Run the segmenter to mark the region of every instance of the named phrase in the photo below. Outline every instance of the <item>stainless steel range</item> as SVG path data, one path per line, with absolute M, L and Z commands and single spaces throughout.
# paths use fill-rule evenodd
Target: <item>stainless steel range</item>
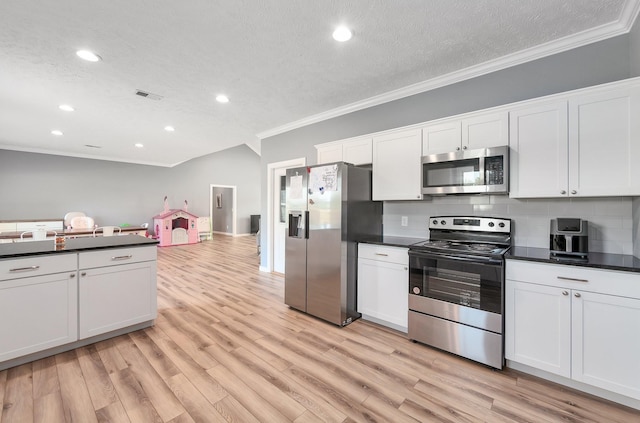
M 429 226 L 430 240 L 412 245 L 409 250 L 410 271 L 409 282 L 409 313 L 408 332 L 409 338 L 500 369 L 503 365 L 504 255 L 511 246 L 512 223 L 510 219 L 479 217 L 447 216 L 430 217 Z

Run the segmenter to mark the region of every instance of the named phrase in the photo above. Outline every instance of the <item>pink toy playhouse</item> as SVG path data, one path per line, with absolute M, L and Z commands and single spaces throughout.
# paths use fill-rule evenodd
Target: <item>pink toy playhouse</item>
M 176 209 L 172 209 L 164 212 L 153 217 L 154 223 L 155 236 L 159 241 L 159 246 L 167 246 L 197 243 L 199 240 L 199 236 L 197 222 L 198 216 L 184 210 Z

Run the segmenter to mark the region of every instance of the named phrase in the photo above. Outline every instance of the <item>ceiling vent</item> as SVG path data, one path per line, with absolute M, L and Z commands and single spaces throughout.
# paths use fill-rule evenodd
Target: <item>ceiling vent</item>
M 155 100 L 160 100 L 164 97 L 162 96 L 144 91 L 140 90 L 136 90 L 136 95 L 150 99 Z
M 85 147 L 99 149 L 103 147 L 100 146 L 86 144 Z

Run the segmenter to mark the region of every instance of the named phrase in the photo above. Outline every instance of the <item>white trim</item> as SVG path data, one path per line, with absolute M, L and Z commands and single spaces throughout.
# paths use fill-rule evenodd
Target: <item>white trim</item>
M 210 205 L 210 214 L 209 214 L 211 229 L 212 233 L 228 234 L 229 235 L 236 236 L 237 226 L 237 187 L 233 186 L 214 184 L 210 184 L 209 192 L 210 196 L 209 207 Z M 231 234 L 227 233 L 213 231 L 213 187 L 224 188 L 232 188 L 232 230 Z
M 273 246 L 274 242 L 273 213 L 273 198 L 274 176 L 274 170 L 282 168 L 291 168 L 295 167 L 306 166 L 306 160 L 305 156 L 300 158 L 285 161 L 270 163 L 267 166 L 267 179 L 268 183 L 267 192 L 267 237 L 267 248 L 261 248 L 261 254 L 265 254 L 265 258 L 266 266 L 261 266 L 259 270 L 267 272 L 272 272 L 273 266 Z
M 632 27 L 640 11 L 640 0 L 628 0 L 625 4 L 619 20 L 533 47 L 523 50 L 492 60 L 385 93 L 301 119 L 257 134 L 258 139 L 265 139 L 295 129 L 354 112 L 463 81 L 515 66 L 610 38 L 628 33 Z

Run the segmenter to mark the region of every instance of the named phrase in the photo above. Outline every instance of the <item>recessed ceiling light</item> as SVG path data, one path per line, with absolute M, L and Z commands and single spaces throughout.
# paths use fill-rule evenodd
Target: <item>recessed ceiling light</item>
M 72 106 L 64 104 L 60 105 L 59 104 L 59 109 L 65 111 L 71 112 L 75 110 Z
M 94 53 L 90 51 L 86 50 L 80 50 L 76 52 L 77 56 L 87 61 L 93 62 L 97 62 L 101 60 L 101 57 Z
M 340 42 L 344 42 L 347 41 L 352 38 L 352 34 L 353 35 L 351 30 L 345 26 L 341 26 L 336 28 L 332 35 L 335 40 Z
M 140 143 L 136 143 L 135 146 L 135 147 L 139 148 L 143 148 L 144 146 L 144 145 Z
M 228 103 L 229 101 L 229 99 L 226 95 L 222 94 L 221 94 L 216 97 L 216 100 L 221 103 Z
M 63 132 L 59 130 L 53 130 L 52 129 L 51 134 L 57 136 L 62 136 L 63 134 Z
M 164 130 L 168 132 L 174 132 L 175 130 L 176 129 L 172 126 L 165 126 Z

